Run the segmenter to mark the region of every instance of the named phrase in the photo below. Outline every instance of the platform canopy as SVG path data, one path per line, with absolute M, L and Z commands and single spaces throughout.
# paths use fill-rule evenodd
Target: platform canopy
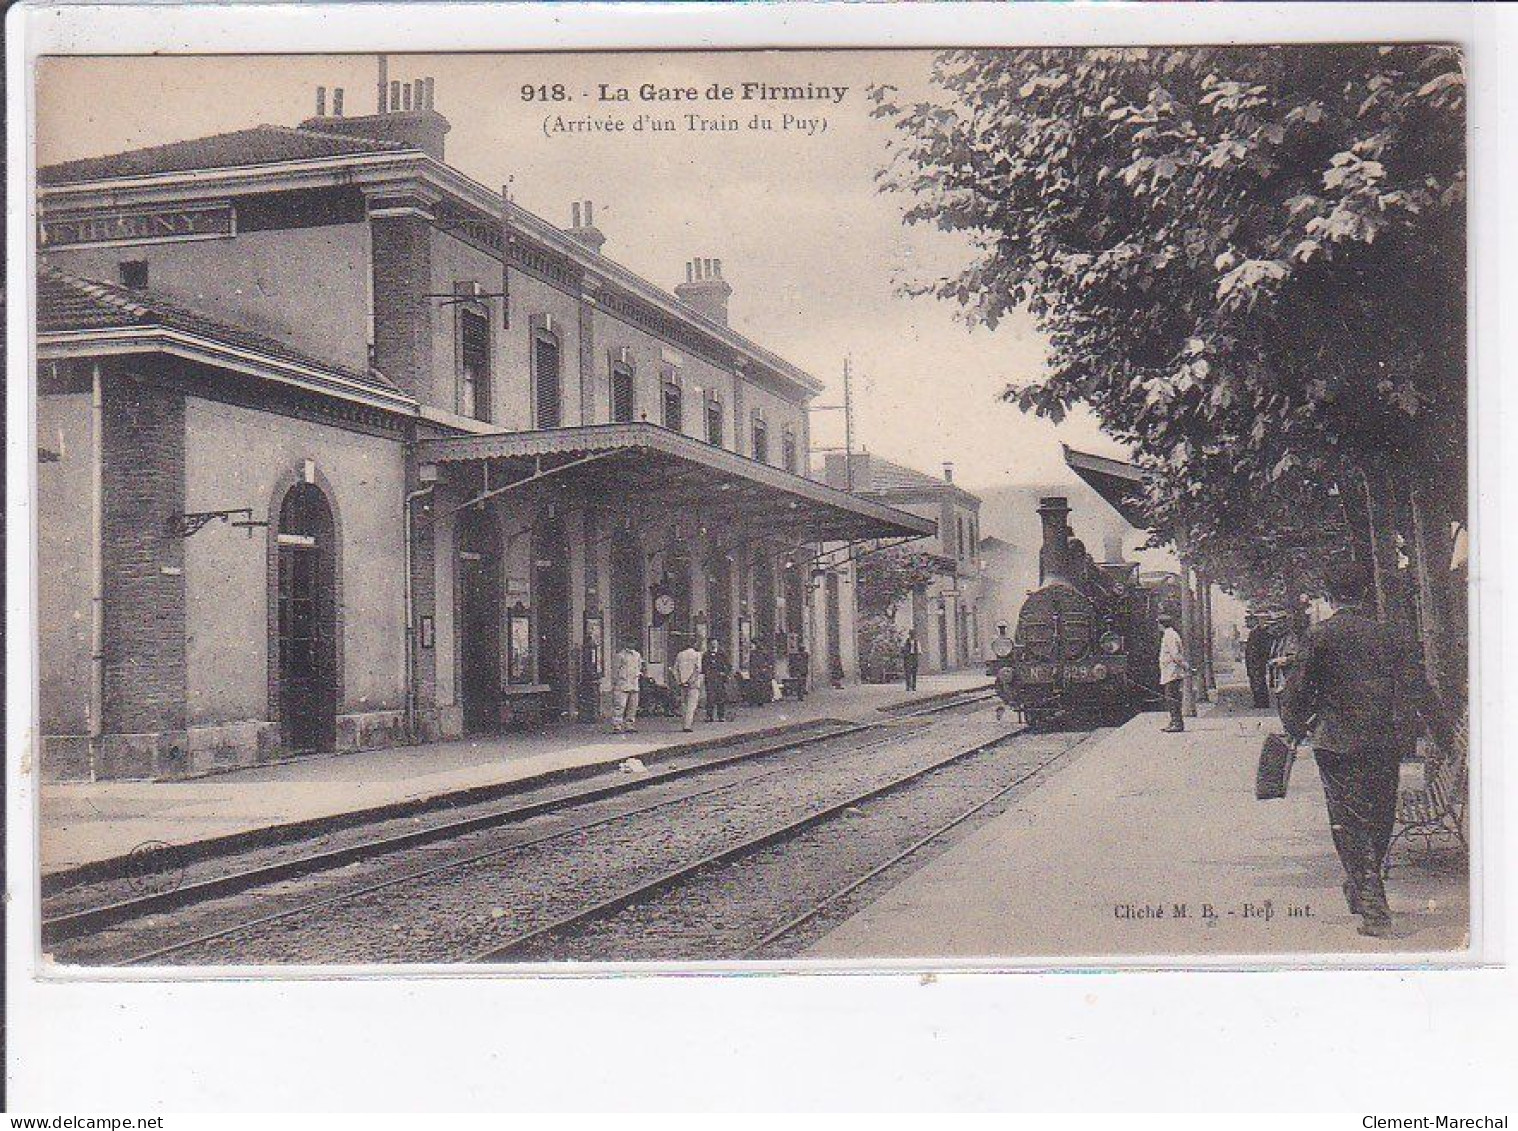
M 1065 445 L 1062 450 L 1066 464 L 1119 513 L 1129 524 L 1139 529 L 1148 529 L 1149 521 L 1141 507 L 1144 481 L 1141 470 L 1135 465 L 1125 461 L 1077 451 Z
M 416 448 L 419 467 L 434 465 L 442 469 L 442 477 L 462 488 L 460 508 L 525 491 L 548 490 L 573 505 L 591 502 L 615 512 L 690 516 L 703 524 L 754 537 L 786 538 L 805 543 L 909 540 L 934 534 L 936 522 L 854 495 L 647 422 L 636 422 L 439 438 L 421 441 Z

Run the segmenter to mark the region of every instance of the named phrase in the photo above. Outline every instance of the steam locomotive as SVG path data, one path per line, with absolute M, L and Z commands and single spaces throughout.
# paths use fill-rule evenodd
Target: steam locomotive
M 988 669 L 1003 700 L 1031 723 L 1077 714 L 1115 722 L 1129 717 L 1158 697 L 1158 615 L 1175 604 L 1178 581 L 1170 574 L 1140 576 L 1136 562 L 1096 563 L 1068 526 L 1069 501 L 1058 496 L 1042 498 L 1038 510 L 1042 525 L 1039 587 L 1028 594 L 1020 610 L 1014 636 L 996 636 Z

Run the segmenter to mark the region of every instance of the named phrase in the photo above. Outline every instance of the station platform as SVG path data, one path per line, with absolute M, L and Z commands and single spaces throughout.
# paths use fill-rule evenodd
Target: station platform
M 1145 958 L 1184 963 L 1184 956 L 1229 957 L 1342 954 L 1367 957 L 1458 951 L 1468 947 L 1469 879 L 1458 860 L 1422 858 L 1397 844 L 1387 887 L 1395 921 L 1394 938 L 1361 937 L 1340 891 L 1343 875 L 1331 841 L 1320 780 L 1308 749 L 1298 758 L 1285 800 L 1256 801 L 1254 778 L 1261 741 L 1280 726 L 1272 711 L 1254 709 L 1236 692 L 1203 709 L 1182 734 L 1160 733 L 1166 717 L 1150 712 L 1100 736 L 1037 789 L 819 939 L 806 956 L 827 959 Z
M 613 734 L 607 724 L 567 723 L 530 731 L 440 743 L 305 758 L 182 781 L 112 781 L 42 784 L 40 845 L 44 877 L 123 858 L 148 841 L 178 846 L 367 811 L 380 815 L 389 807 L 422 800 L 445 805 L 450 795 L 640 758 L 648 759 L 665 752 L 732 741 L 754 733 L 800 727 L 825 720 L 863 721 L 880 718 L 880 710 L 988 685 L 982 669 L 922 675 L 915 693 L 907 693 L 900 683 L 817 689 L 801 702 L 788 700 L 759 707 L 737 707 L 728 723 L 706 723 L 702 712 L 692 733 L 683 733 L 679 718 L 643 717 L 635 734 Z

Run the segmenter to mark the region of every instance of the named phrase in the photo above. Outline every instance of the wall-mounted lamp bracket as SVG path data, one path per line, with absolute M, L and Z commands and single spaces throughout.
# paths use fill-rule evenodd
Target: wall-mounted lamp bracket
M 255 528 L 266 528 L 270 525 L 268 521 L 254 520 L 251 508 L 230 509 L 201 512 L 188 512 L 181 515 L 170 515 L 168 521 L 169 533 L 174 537 L 189 538 L 213 522 L 219 521 L 246 530 L 250 539 Z M 235 517 L 240 517 L 240 521 L 231 521 Z

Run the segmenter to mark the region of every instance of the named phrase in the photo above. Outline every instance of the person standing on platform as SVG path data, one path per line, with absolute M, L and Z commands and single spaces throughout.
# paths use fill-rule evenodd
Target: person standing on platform
M 1268 684 L 1268 664 L 1275 635 L 1256 613 L 1246 614 L 1246 626 L 1249 630 L 1244 647 L 1244 659 L 1254 707 L 1265 708 L 1271 706 Z
M 643 662 L 640 652 L 631 643 L 623 643 L 616 652 L 612 665 L 613 713 L 611 723 L 613 732 L 635 732 L 638 713 Z
M 1289 664 L 1279 699 L 1281 721 L 1292 737 L 1309 739 L 1324 790 L 1332 837 L 1346 875 L 1342 888 L 1350 911 L 1363 919 L 1358 933 L 1374 937 L 1389 936 L 1393 926 L 1382 873 L 1394 826 L 1402 755 L 1414 749 L 1420 726 L 1448 749 L 1453 738 L 1422 668 L 1417 643 L 1381 621 L 1366 603 L 1370 587 L 1366 569 L 1352 562 L 1335 568 L 1324 581 L 1335 613 L 1307 631 L 1304 645 Z
M 1159 676 L 1161 688 L 1170 717 L 1169 724 L 1161 730 L 1165 733 L 1178 733 L 1184 731 L 1184 722 L 1182 710 L 1182 683 L 1188 667 L 1182 640 L 1174 625 L 1174 618 L 1168 613 L 1159 615 L 1158 622 L 1161 628 L 1161 638 L 1159 650 Z
M 901 647 L 901 656 L 906 687 L 907 691 L 915 691 L 917 687 L 917 681 L 921 650 L 916 636 L 915 631 L 909 631 Z
M 702 655 L 693 642 L 677 654 L 674 665 L 674 680 L 680 700 L 683 726 L 683 731 L 692 732 L 702 689 Z
M 790 675 L 798 701 L 805 701 L 809 682 L 810 654 L 803 644 L 798 644 L 796 651 L 792 654 L 790 662 Z
M 706 718 L 708 722 L 727 721 L 726 708 L 731 667 L 718 641 L 714 639 L 708 643 L 702 662 L 702 675 L 706 697 Z

